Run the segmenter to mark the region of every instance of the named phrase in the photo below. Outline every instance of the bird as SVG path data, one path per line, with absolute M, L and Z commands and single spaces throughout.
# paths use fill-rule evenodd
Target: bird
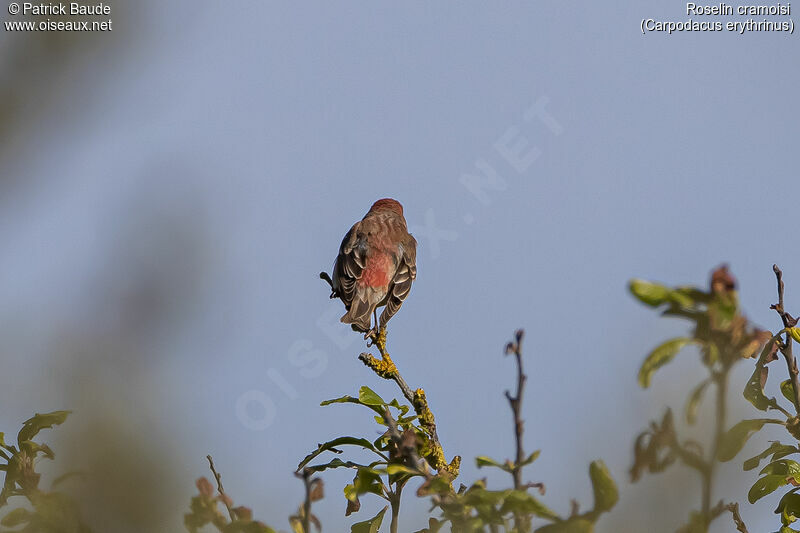
M 385 329 L 388 322 L 398 311 L 409 293 L 417 272 L 416 263 L 416 240 L 408 231 L 402 205 L 396 199 L 384 198 L 375 201 L 362 220 L 355 223 L 343 238 L 334 264 L 332 277 L 323 272 L 319 275 L 331 285 L 331 298 L 339 298 L 344 304 L 346 311 L 340 320 L 374 341 L 382 336 L 380 346 L 385 343 Z M 377 310 L 380 306 L 384 308 L 378 321 Z

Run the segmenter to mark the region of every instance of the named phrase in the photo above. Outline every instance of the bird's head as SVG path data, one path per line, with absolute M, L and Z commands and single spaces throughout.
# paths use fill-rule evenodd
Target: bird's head
M 370 212 L 374 212 L 382 210 L 387 210 L 392 211 L 402 216 L 403 214 L 403 208 L 401 204 L 397 201 L 393 199 L 388 198 L 384 198 L 376 201 L 370 209 Z

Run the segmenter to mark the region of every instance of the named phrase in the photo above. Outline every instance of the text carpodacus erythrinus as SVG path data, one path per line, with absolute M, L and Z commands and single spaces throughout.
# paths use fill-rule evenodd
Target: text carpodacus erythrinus
M 355 223 L 343 239 L 335 262 L 332 279 L 332 297 L 339 297 L 348 311 L 341 317 L 341 322 L 350 324 L 353 329 L 368 334 L 379 331 L 399 309 L 409 293 L 412 283 L 416 276 L 416 240 L 408 231 L 401 204 L 394 199 L 382 199 L 375 202 L 361 221 Z M 378 324 L 376 308 L 385 306 Z M 374 314 L 376 323 L 370 323 Z

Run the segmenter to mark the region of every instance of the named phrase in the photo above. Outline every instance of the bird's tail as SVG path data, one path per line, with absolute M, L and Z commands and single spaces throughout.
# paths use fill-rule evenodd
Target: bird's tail
M 370 330 L 371 316 L 374 306 L 367 301 L 355 297 L 347 313 L 344 314 L 340 319 L 342 323 L 350 324 L 353 329 L 360 332 L 365 333 Z

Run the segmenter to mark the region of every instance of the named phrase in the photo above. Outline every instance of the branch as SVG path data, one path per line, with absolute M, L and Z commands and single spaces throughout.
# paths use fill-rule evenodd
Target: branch
M 731 503 L 726 506 L 726 508 L 732 515 L 732 519 L 737 529 L 741 533 L 749 533 L 739 513 L 739 507 L 738 503 Z
M 460 465 L 461 457 L 456 455 L 448 465 L 437 432 L 434 416 L 428 405 L 424 390 L 420 388 L 413 392 L 401 375 L 394 364 L 379 344 L 378 346 L 384 359 L 379 362 L 369 353 L 363 353 L 359 354 L 359 360 L 374 371 L 381 377 L 395 381 L 405 397 L 412 405 L 419 418 L 420 423 L 428 435 L 432 443 L 432 451 L 426 458 L 438 472 L 447 471 L 453 478 L 457 477 Z M 388 362 L 392 365 L 390 371 L 381 370 L 380 363 Z
M 235 521 L 236 519 L 232 506 L 232 501 L 226 494 L 223 487 L 221 480 L 221 476 L 216 470 L 214 465 L 213 460 L 211 455 L 207 455 L 207 459 L 209 463 L 210 468 L 216 480 L 218 493 L 220 494 L 221 499 L 226 507 L 228 511 L 231 521 Z
M 514 353 L 517 365 L 517 388 L 515 396 L 511 395 L 510 391 L 506 390 L 505 395 L 508 400 L 514 416 L 514 424 L 516 443 L 516 456 L 515 465 L 512 471 L 515 489 L 519 490 L 523 487 L 522 478 L 522 468 L 521 464 L 525 458 L 523 444 L 524 422 L 521 417 L 522 398 L 527 377 L 524 373 L 522 359 L 521 347 L 524 331 L 522 329 L 515 331 L 515 342 L 509 342 L 506 347 L 506 354 Z
M 781 353 L 785 358 L 794 393 L 794 401 L 796 413 L 800 416 L 800 382 L 797 362 L 792 352 L 792 340 L 791 335 L 787 333 L 785 339 L 785 343 L 780 348 Z M 777 265 L 773 265 L 773 270 L 776 276 L 778 287 L 778 303 L 770 306 L 770 308 L 775 310 L 780 316 L 785 328 L 795 327 L 799 319 L 793 317 L 785 311 L 784 302 L 784 284 L 782 278 L 782 271 Z
M 730 503 L 725 505 L 723 501 L 719 501 L 717 505 L 711 510 L 711 518 L 712 520 L 720 516 L 723 512 L 728 511 L 731 513 L 733 521 L 738 532 L 743 533 L 749 533 L 739 513 L 739 507 L 738 503 Z
M 448 465 L 437 433 L 434 416 L 428 405 L 424 390 L 420 388 L 415 391 L 411 389 L 402 377 L 385 349 L 386 337 L 386 327 L 381 327 L 379 331 L 368 334 L 371 342 L 378 347 L 381 357 L 380 361 L 368 353 L 361 353 L 358 358 L 381 378 L 394 380 L 401 390 L 405 398 L 412 404 L 422 426 L 426 431 L 432 443 L 432 449 L 425 459 L 439 472 L 446 471 L 454 478 L 458 475 L 461 460 L 461 456 L 455 456 Z M 326 272 L 320 272 L 319 277 L 328 283 L 331 289 L 331 298 L 336 298 L 338 295 L 331 278 Z
M 405 381 L 398 371 L 396 371 L 385 377 L 396 382 L 404 396 L 412 405 L 415 401 L 415 394 Z M 363 362 L 367 366 L 371 368 L 374 357 L 368 353 L 362 352 L 359 356 L 359 360 Z
M 513 397 L 508 389 L 505 393 L 513 413 L 516 445 L 516 458 L 511 472 L 513 477 L 515 490 L 527 490 L 527 486 L 522 483 L 522 471 L 525 454 L 523 446 L 524 420 L 521 418 L 522 400 L 527 377 L 524 372 L 522 358 L 522 343 L 524 331 L 520 329 L 515 332 L 515 340 L 507 344 L 505 351 L 506 355 L 513 353 L 516 359 L 517 371 L 517 390 Z M 515 531 L 525 532 L 529 531 L 531 527 L 530 519 L 519 513 L 514 513 Z

